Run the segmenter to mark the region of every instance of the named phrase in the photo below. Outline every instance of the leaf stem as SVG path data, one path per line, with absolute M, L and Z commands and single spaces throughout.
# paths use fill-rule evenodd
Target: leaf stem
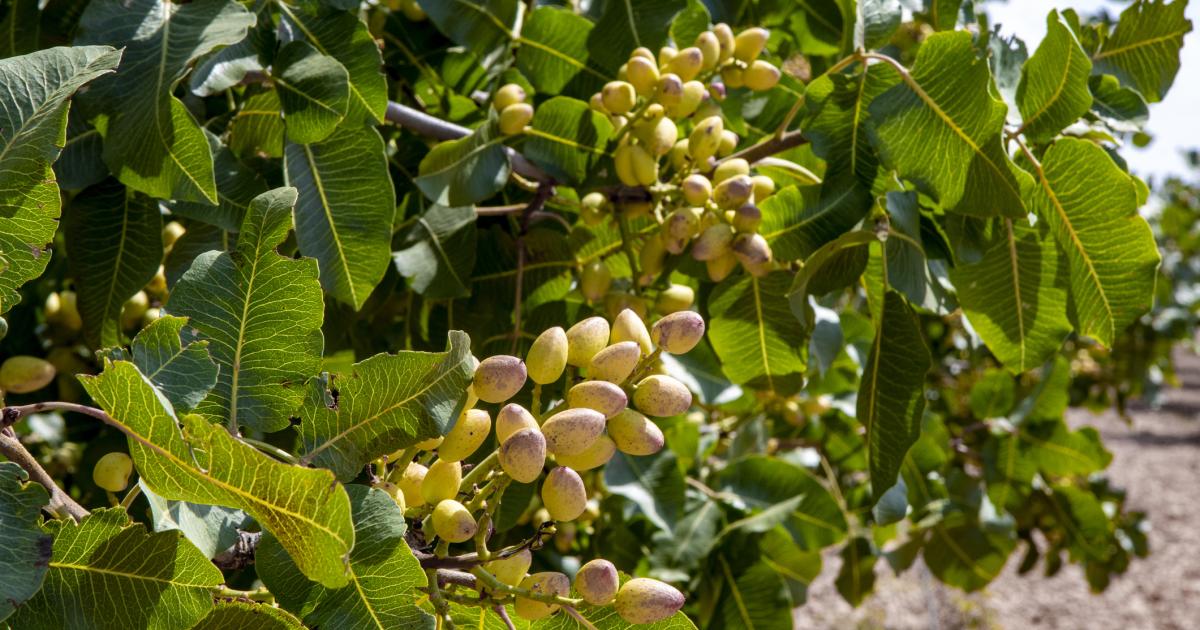
M 120 503 L 121 508 L 128 512 L 133 503 L 142 492 L 141 485 L 135 483 L 122 499 Z
M 261 602 L 274 602 L 274 595 L 265 587 L 248 591 L 233 589 L 223 585 L 212 589 L 213 596 L 218 598 L 239 599 Z
M 499 451 L 494 451 L 472 469 L 462 480 L 459 487 L 459 492 L 469 492 L 473 486 L 490 472 L 498 462 Z
M 297 457 L 280 448 L 265 442 L 251 438 L 245 437 L 240 437 L 239 439 L 243 442 L 266 454 L 274 457 L 290 464 L 298 465 L 299 461 Z

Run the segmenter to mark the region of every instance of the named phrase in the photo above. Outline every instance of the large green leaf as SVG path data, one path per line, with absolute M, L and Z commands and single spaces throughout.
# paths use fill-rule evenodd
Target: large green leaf
M 604 482 L 611 493 L 626 498 L 657 528 L 664 531 L 674 531 L 683 515 L 685 492 L 685 483 L 674 454 L 667 449 L 651 456 L 633 456 L 618 451 L 604 469 Z
M 718 559 L 721 591 L 716 613 L 708 628 L 715 630 L 789 630 L 794 627 L 791 613 L 794 603 L 782 575 L 762 559 L 742 571 L 735 574 L 731 567 L 732 561 L 721 554 Z
M 241 510 L 222 506 L 197 504 L 184 501 L 172 501 L 159 496 L 139 481 L 139 485 L 151 509 L 151 524 L 155 531 L 178 530 L 207 557 L 212 558 L 234 545 L 239 539 L 239 529 L 249 529 L 253 521 Z
M 325 382 L 315 378 L 308 386 L 306 403 L 301 410 L 302 421 L 299 427 L 303 463 L 329 468 L 343 481 L 352 480 L 365 463 L 417 442 L 444 434 L 459 411 L 474 370 L 469 339 L 465 333 L 450 331 L 446 351 L 441 353 L 407 351 L 394 354 L 380 354 L 355 364 L 351 376 L 332 382 L 338 393 L 335 405 Z
M 186 328 L 187 318 L 164 315 L 140 331 L 131 344 L 132 360 L 141 372 L 158 387 L 176 411 L 185 411 L 193 409 L 198 405 L 217 382 L 218 368 L 211 358 L 208 351 L 209 341 L 198 339 L 198 332 L 190 326 Z
M 379 48 L 366 25 L 355 12 L 338 10 L 329 7 L 321 2 L 311 1 L 293 5 L 286 3 L 273 3 L 279 9 L 286 24 L 293 27 L 317 51 L 338 61 L 345 69 L 349 78 L 349 99 L 346 120 L 356 122 L 379 122 L 384 120 L 387 107 L 387 81 L 382 72 L 382 58 Z
M 820 247 L 850 230 L 864 218 L 872 205 L 872 199 L 869 190 L 845 176 L 835 180 L 828 180 L 821 185 L 795 186 L 788 187 L 771 196 L 761 204 L 763 220 L 759 230 L 771 246 L 773 255 L 778 260 L 790 261 L 809 257 Z
M 421 0 L 419 4 L 437 27 L 452 40 L 477 55 L 482 66 L 486 68 L 496 63 L 505 52 L 513 36 L 513 30 L 522 11 L 519 0 Z
M 235 155 L 244 158 L 260 153 L 270 157 L 282 157 L 285 133 L 278 93 L 274 90 L 268 90 L 248 97 L 229 123 L 229 148 Z
M 317 265 L 312 259 L 292 260 L 273 251 L 286 238 L 291 222 L 291 209 L 296 199 L 296 189 L 282 188 L 262 194 L 251 203 L 234 252 L 211 251 L 197 257 L 175 287 L 166 306 L 170 313 L 190 317 L 190 323 L 210 342 L 209 350 L 220 369 L 217 385 L 196 409 L 212 420 L 234 428 L 243 425 L 257 430 L 272 431 L 287 427 L 289 417 L 304 397 L 302 384 L 319 370 L 323 341 L 320 329 L 323 317 L 322 297 L 317 278 Z
M 878 171 L 879 157 L 870 142 L 866 121 L 870 103 L 895 83 L 897 76 L 895 70 L 886 65 L 879 64 L 864 67 L 855 75 L 841 74 L 823 75 L 809 83 L 805 91 L 806 106 L 815 113 L 803 130 L 813 145 L 813 151 L 827 162 L 826 180 L 838 180 L 848 173 L 864 188 L 870 189 Z
M 408 279 L 413 290 L 429 299 L 447 299 L 465 297 L 470 294 L 471 273 L 475 265 L 477 236 L 475 209 L 470 206 L 451 208 L 434 205 L 416 220 L 406 232 L 398 250 L 393 253 L 393 261 L 398 272 Z
M 531 13 L 523 26 L 519 40 L 521 45 L 517 54 L 517 66 L 539 92 L 549 94 L 564 94 L 578 98 L 586 98 L 598 91 L 614 77 L 606 72 L 591 65 L 587 41 L 594 27 L 590 20 L 566 8 L 550 6 L 540 6 Z
M 413 181 L 429 200 L 437 204 L 448 206 L 462 206 L 471 205 L 488 198 L 500 191 L 507 181 L 511 170 L 509 159 L 503 143 L 505 138 L 499 131 L 498 123 L 493 120 L 485 123 L 463 138 L 445 141 L 434 147 L 420 163 L 419 174 Z
M 1013 541 L 1002 536 L 987 533 L 973 525 L 950 526 L 939 524 L 933 527 L 930 539 L 923 547 L 923 557 L 932 574 L 945 583 L 970 592 L 984 587 L 999 575 L 1015 545 Z
M 285 45 L 276 56 L 272 69 L 274 82 L 278 87 L 288 140 L 295 143 L 307 144 L 324 140 L 338 125 L 346 115 L 349 102 L 349 79 L 346 69 L 336 60 L 319 52 L 305 41 L 294 41 Z
M 730 523 L 725 532 L 741 529 L 753 533 L 763 533 L 782 523 L 802 550 L 818 550 L 837 543 L 845 536 L 848 525 L 838 503 L 826 488 L 808 471 L 788 462 L 763 456 L 751 456 L 734 462 L 720 473 L 719 488 L 735 495 L 750 509 L 755 511 L 755 516 Z M 787 506 L 787 510 L 779 511 L 778 506 Z
M 71 253 L 70 262 L 78 285 L 78 303 L 84 326 L 83 333 L 92 348 L 117 346 L 124 343 L 120 316 L 124 303 L 153 278 L 162 260 L 163 252 L 161 211 L 155 201 L 137 193 L 111 179 L 84 191 L 73 200 L 67 211 L 66 236 Z
M 696 508 L 689 511 L 681 518 L 672 530 L 659 530 L 654 533 L 651 557 L 653 565 L 660 574 L 666 569 L 674 570 L 681 580 L 685 580 L 701 561 L 707 557 L 717 540 L 717 535 L 723 519 L 721 504 L 710 498 L 704 497 Z
M 958 31 L 933 34 L 922 44 L 911 73 L 913 85 L 901 82 L 874 99 L 869 108 L 869 126 L 883 162 L 914 183 L 949 210 L 977 216 L 1005 215 L 1016 217 L 1027 213 L 1020 191 L 1029 176 L 1014 165 L 1003 149 L 1001 136 L 1007 108 L 998 97 L 986 60 L 979 56 L 970 33 Z
M 183 4 L 152 0 L 99 0 L 89 3 L 80 20 L 76 44 L 108 44 L 125 48 L 123 60 L 115 75 L 96 82 L 82 99 L 104 139 L 104 159 L 113 173 L 126 185 L 154 197 L 218 203 L 211 153 L 203 131 L 181 101 L 171 93 L 197 59 L 216 48 L 241 41 L 255 21 L 254 15 L 232 0 L 208 0 Z
M 155 493 L 167 499 L 240 508 L 277 537 L 308 577 L 334 588 L 346 584 L 345 560 L 354 542 L 348 497 L 329 471 L 284 464 L 237 440 L 223 428 L 193 414 L 178 418 L 164 397 L 130 362 L 109 362 L 100 376 L 79 376 L 87 392 L 110 416 L 114 425 L 128 437 L 130 452 L 142 481 Z
M 289 143 L 285 149 L 285 172 L 288 185 L 298 188 L 299 198 L 295 208 L 296 237 L 302 254 L 316 258 L 320 269 L 320 281 L 326 292 L 357 309 L 361 307 L 385 272 L 389 261 L 391 232 L 395 210 L 395 197 L 382 139 L 376 129 L 353 126 L 342 126 L 320 143 L 301 145 Z
M 842 565 L 835 580 L 835 584 L 838 591 L 846 601 L 855 607 L 861 604 L 865 597 L 871 593 L 874 587 L 875 579 L 874 567 L 878 558 L 873 549 L 870 541 L 863 537 L 855 537 L 847 543 L 840 553 Z
M 53 629 L 82 627 L 95 628 L 140 628 L 170 630 L 189 628 L 213 607 L 211 590 L 223 581 L 221 572 L 201 553 L 177 532 L 148 534 L 142 525 L 132 522 L 122 507 L 95 511 L 77 524 L 70 520 L 49 521 L 44 528 L 53 536 L 53 550 L 42 589 L 21 607 L 11 619 L 14 628 Z
M 924 403 L 925 375 L 931 365 L 930 355 L 913 312 L 902 296 L 889 289 L 885 296 L 881 315 L 878 320 L 875 339 L 864 366 L 857 401 L 857 418 L 866 429 L 866 451 L 869 464 L 873 496 L 877 500 L 894 484 L 906 454 L 919 437 Z
M 1152 233 L 1146 221 L 1137 214 L 1137 194 L 1133 179 L 1121 170 L 1103 148 L 1084 140 L 1062 139 L 1055 142 L 1043 156 L 1036 189 L 1031 195 L 1031 204 L 1050 227 L 1059 246 L 1066 254 L 1070 283 L 1070 315 L 1077 331 L 1095 338 L 1105 345 L 1111 345 L 1124 328 L 1149 309 L 1153 300 L 1156 271 L 1160 258 Z
M 798 326 L 790 312 L 787 297 L 792 280 L 790 272 L 778 271 L 761 278 L 746 274 L 723 282 L 714 289 L 708 300 L 709 325 L 708 337 L 722 364 L 722 370 L 731 381 L 784 396 L 796 393 L 803 386 L 806 363 L 804 355 L 805 335 L 802 327 Z
M 614 128 L 607 117 L 591 109 L 585 102 L 565 97 L 556 97 L 538 106 L 529 129 L 525 130 L 527 139 L 522 153 L 530 160 L 565 183 L 582 183 L 597 170 L 600 160 L 607 156 L 605 149 Z
M 234 627 L 240 630 L 303 630 L 304 627 L 300 621 L 286 611 L 267 604 L 259 604 L 236 601 L 224 601 L 219 603 L 199 622 L 189 630 L 226 630 Z
M 205 130 L 214 159 L 214 171 L 217 189 L 218 204 L 214 206 L 206 203 L 183 201 L 174 201 L 166 203 L 173 214 L 217 226 L 226 231 L 236 232 L 240 227 L 250 202 L 256 196 L 268 190 L 268 186 L 261 173 L 241 162 L 231 148 L 223 144 L 220 138 L 209 131 Z M 275 110 L 274 115 L 277 119 L 280 113 Z
M 339 589 L 328 589 L 307 580 L 298 571 L 275 537 L 265 535 L 257 550 L 257 567 L 261 578 L 284 607 L 301 616 L 309 626 L 329 630 L 371 628 L 381 630 L 434 628 L 434 618 L 417 606 L 417 599 L 426 596 L 417 590 L 427 585 L 426 574 L 404 540 L 406 521 L 397 503 L 383 491 L 359 485 L 348 485 L 347 489 L 352 507 L 356 543 L 350 558 L 350 583 Z
M 1185 18 L 1186 0 L 1176 0 L 1170 3 L 1159 0 L 1137 0 L 1122 12 L 1116 27 L 1092 57 L 1095 72 L 1115 75 L 1123 84 L 1139 91 L 1148 102 L 1158 102 L 1164 97 L 1173 83 L 1180 66 L 1180 50 L 1183 44 L 1183 36 L 1192 30 L 1191 21 Z
M 603 4 L 602 14 L 586 40 L 593 60 L 610 75 L 616 75 L 618 68 L 627 61 L 629 53 L 637 47 L 644 47 L 657 52 L 660 47 L 666 44 L 670 26 L 676 15 L 686 7 L 686 0 L 613 0 Z M 691 42 L 679 42 L 681 47 L 691 45 Z
M 1053 241 L 1023 220 L 1003 218 L 994 224 L 991 240 L 979 262 L 951 269 L 950 274 L 963 310 L 972 326 L 1003 365 L 1013 373 L 1020 373 L 1041 365 L 1057 350 L 1071 329 L 1067 314 L 1067 287 L 1066 264 Z
M 1022 119 L 1021 130 L 1032 140 L 1039 142 L 1048 140 L 1088 111 L 1092 101 L 1088 85 L 1091 63 L 1065 19 L 1054 10 L 1047 16 L 1047 35 L 1034 54 L 1024 65 L 1016 96 Z
M 41 510 L 48 502 L 49 497 L 45 487 L 37 483 L 27 482 L 27 473 L 13 462 L 0 462 L 0 523 L 4 523 L 0 535 L 0 622 L 12 614 L 37 592 L 41 586 L 47 570 L 47 563 L 51 556 L 52 538 L 40 530 Z
M 932 26 L 938 30 L 953 30 L 957 23 L 960 9 L 962 4 L 962 0 L 924 0 L 926 14 Z
M 17 289 L 27 281 L 41 275 L 51 257 L 46 246 L 54 236 L 61 206 L 60 195 L 51 167 L 66 139 L 68 100 L 80 86 L 115 69 L 122 54 L 108 47 L 75 47 L 50 49 L 0 61 L 0 141 L 0 315 L 18 302 Z

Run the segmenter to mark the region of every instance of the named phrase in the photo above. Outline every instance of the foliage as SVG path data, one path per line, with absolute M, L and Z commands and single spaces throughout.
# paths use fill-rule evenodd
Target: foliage
M 986 5 L 954 1 L 758 2 L 753 12 L 721 0 L 594 2 L 582 9 L 518 0 L 250 1 L 22 0 L 4 4 L 0 80 L 0 421 L 0 627 L 521 627 L 786 628 L 825 558 L 840 557 L 836 587 L 855 606 L 870 594 L 881 559 L 899 573 L 921 560 L 940 581 L 969 591 L 984 588 L 1011 561 L 1023 572 L 1077 562 L 1096 591 L 1148 551 L 1145 519 L 1103 475 L 1111 457 L 1094 429 L 1065 421 L 1068 407 L 1119 408 L 1172 382 L 1171 348 L 1192 341 L 1197 317 L 1197 187 L 1171 180 L 1154 191 L 1129 172 L 1119 150 L 1173 85 L 1186 33 L 1185 0 L 1136 0 L 1116 18 L 1050 9 L 1047 36 L 1034 51 L 988 27 Z

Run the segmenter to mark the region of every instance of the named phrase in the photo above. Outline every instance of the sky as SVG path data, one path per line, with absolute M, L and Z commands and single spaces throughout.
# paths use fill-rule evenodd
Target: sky
M 1181 68 L 1170 91 L 1163 101 L 1149 106 L 1150 114 L 1147 130 L 1154 140 L 1143 149 L 1129 144 L 1120 151 L 1138 176 L 1159 180 L 1172 174 L 1196 181 L 1200 176 L 1190 169 L 1183 154 L 1188 149 L 1200 149 L 1200 93 L 1200 31 L 1200 1 L 1192 0 L 1184 13 L 1193 23 L 1194 31 L 1186 35 L 1181 53 Z M 1082 15 L 1090 15 L 1106 9 L 1115 17 L 1128 3 L 1106 0 L 1009 0 L 1005 2 L 988 2 L 985 6 L 993 24 L 1000 24 L 1002 33 L 1018 35 L 1026 44 L 1031 55 L 1046 32 L 1046 17 L 1051 8 L 1073 8 Z

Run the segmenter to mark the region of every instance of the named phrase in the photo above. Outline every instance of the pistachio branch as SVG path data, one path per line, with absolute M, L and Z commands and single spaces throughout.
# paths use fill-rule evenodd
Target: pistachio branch
M 12 430 L 6 426 L 0 432 L 0 453 L 10 461 L 17 464 L 28 473 L 30 479 L 44 486 L 50 493 L 47 509 L 59 517 L 68 516 L 77 521 L 88 515 L 88 511 L 74 500 L 56 484 L 54 480 L 33 456 L 21 443 Z M 9 416 L 8 411 L 15 408 L 4 408 L 5 421 Z

